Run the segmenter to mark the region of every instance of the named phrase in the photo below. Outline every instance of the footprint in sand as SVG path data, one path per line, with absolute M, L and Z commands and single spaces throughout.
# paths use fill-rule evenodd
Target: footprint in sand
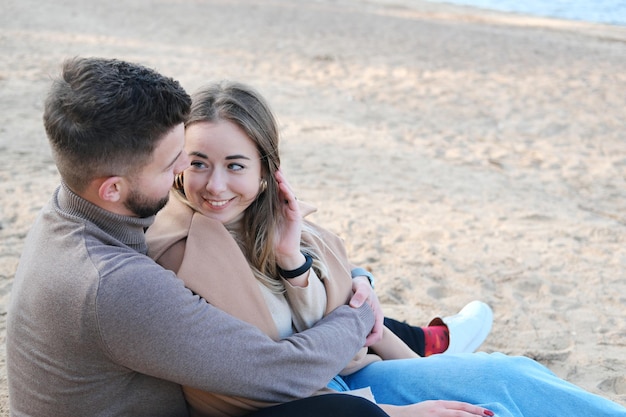
M 626 377 L 620 376 L 616 377 L 612 377 L 601 382 L 597 387 L 601 390 L 608 393 L 621 395 L 626 394 Z

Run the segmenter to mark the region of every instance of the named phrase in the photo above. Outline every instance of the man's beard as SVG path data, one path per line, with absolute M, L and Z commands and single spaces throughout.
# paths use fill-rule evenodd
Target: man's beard
M 137 216 L 143 218 L 153 216 L 165 206 L 169 198 L 169 194 L 158 200 L 150 200 L 148 197 L 133 189 L 130 193 L 124 206 Z

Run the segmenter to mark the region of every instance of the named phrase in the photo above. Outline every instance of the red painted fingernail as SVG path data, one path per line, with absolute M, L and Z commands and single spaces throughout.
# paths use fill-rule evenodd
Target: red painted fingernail
M 494 413 L 492 411 L 488 410 L 484 410 L 484 414 L 487 416 L 492 417 L 494 416 Z

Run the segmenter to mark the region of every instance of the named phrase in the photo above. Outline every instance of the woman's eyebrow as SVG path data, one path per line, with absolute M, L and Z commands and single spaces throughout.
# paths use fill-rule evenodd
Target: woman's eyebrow
M 190 156 L 197 156 L 201 158 L 208 159 L 208 157 L 207 155 L 197 151 L 194 151 L 189 153 Z
M 226 160 L 241 159 L 252 160 L 248 157 L 243 155 L 230 155 L 225 158 Z

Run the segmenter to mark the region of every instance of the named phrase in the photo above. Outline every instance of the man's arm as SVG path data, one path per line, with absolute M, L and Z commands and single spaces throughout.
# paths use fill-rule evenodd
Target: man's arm
M 133 267 L 137 271 L 133 279 L 111 280 L 99 292 L 98 308 L 100 324 L 104 342 L 114 361 L 135 371 L 208 391 L 268 401 L 282 402 L 309 396 L 326 385 L 350 360 L 363 345 L 374 323 L 374 316 L 367 302 L 359 308 L 341 306 L 309 330 L 275 342 L 255 327 L 226 314 L 191 293 L 175 275 L 150 262 L 143 262 Z

